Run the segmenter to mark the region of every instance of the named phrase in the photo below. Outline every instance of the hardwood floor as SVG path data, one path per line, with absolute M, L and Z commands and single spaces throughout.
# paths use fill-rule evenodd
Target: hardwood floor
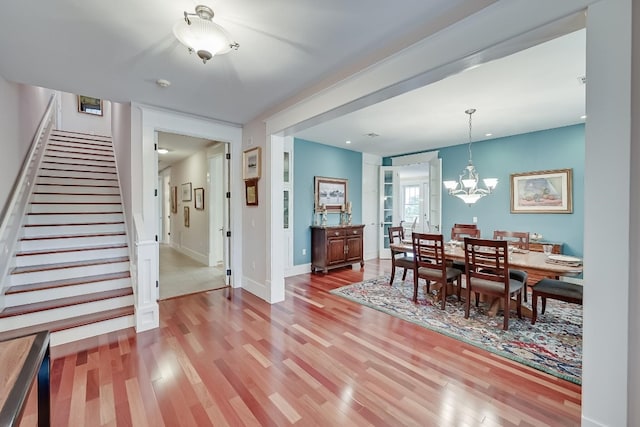
M 234 290 L 229 300 L 223 290 L 160 301 L 160 329 L 137 334 L 126 331 L 52 349 L 52 426 L 114 425 L 123 426 L 291 426 L 399 426 L 572 426 L 580 424 L 581 387 L 385 314 L 329 294 L 330 289 L 389 272 L 391 266 L 385 261 L 367 261 L 364 270 L 339 269 L 327 274 L 301 275 L 286 280 L 286 302 L 270 305 L 243 290 Z M 29 403 L 22 425 L 35 425 L 35 406 Z

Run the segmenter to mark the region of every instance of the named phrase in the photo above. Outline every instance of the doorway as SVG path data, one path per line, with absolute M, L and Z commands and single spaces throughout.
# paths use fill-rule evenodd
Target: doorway
M 226 143 L 163 132 L 157 132 L 158 146 L 165 154 L 158 154 L 159 181 L 163 188 L 158 192 L 161 199 L 162 227 L 159 248 L 159 275 L 158 300 L 167 299 L 194 293 L 226 288 L 229 284 L 227 271 L 230 271 L 229 251 L 224 248 L 230 246 L 229 227 L 229 200 L 225 195 L 229 190 L 229 166 L 225 156 L 229 149 Z

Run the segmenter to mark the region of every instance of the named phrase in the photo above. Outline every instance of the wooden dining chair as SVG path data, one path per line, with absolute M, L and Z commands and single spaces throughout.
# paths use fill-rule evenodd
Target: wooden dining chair
M 412 254 L 391 249 L 391 254 L 392 268 L 390 281 L 390 285 L 392 285 L 395 277 L 396 268 L 402 268 L 404 269 L 402 278 L 403 282 L 406 278 L 407 270 L 414 268 L 414 259 Z M 405 237 L 404 232 L 404 228 L 401 226 L 388 227 L 389 243 L 390 245 L 396 243 L 402 243 Z
M 445 257 L 443 236 L 439 234 L 414 233 L 412 235 L 412 241 L 414 256 L 414 288 L 413 301 L 417 303 L 418 284 L 420 279 L 426 280 L 427 284 L 434 282 L 440 285 L 441 309 L 445 310 L 445 307 L 449 284 L 456 286 L 456 293 L 459 301 L 461 294 L 461 284 L 460 280 L 461 272 L 457 269 L 448 266 Z
M 472 238 L 466 237 L 464 241 L 465 260 L 467 281 L 466 286 L 465 318 L 469 318 L 472 292 L 474 293 L 476 306 L 478 306 L 479 294 L 501 298 L 504 314 L 503 330 L 508 330 L 511 297 L 515 297 L 517 314 L 520 319 L 522 315 L 522 295 L 523 283 L 511 277 L 509 273 L 509 254 L 507 241 Z
M 496 240 L 505 240 L 512 246 L 521 250 L 529 250 L 530 237 L 529 232 L 521 232 L 513 231 L 495 230 L 492 237 Z M 510 269 L 510 273 L 511 277 L 523 282 L 524 301 L 528 302 L 528 292 L 527 287 L 528 273 L 523 270 Z
M 480 238 L 481 233 L 475 224 L 454 224 L 451 231 L 451 240 L 462 241 L 466 237 Z M 464 274 L 465 272 L 465 263 L 462 261 L 457 261 L 453 260 L 450 266 L 459 270 Z
M 529 232 L 506 231 L 502 230 L 495 230 L 493 234 L 493 238 L 497 240 L 507 240 L 510 244 L 519 249 L 524 250 L 529 250 L 530 237 Z

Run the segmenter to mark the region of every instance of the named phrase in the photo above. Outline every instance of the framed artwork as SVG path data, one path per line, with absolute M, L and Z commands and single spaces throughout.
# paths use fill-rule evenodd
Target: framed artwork
M 573 213 L 572 198 L 572 169 L 561 169 L 559 170 L 549 170 L 515 174 L 511 174 L 511 213 Z
M 259 179 L 261 176 L 261 147 L 256 147 L 251 149 L 245 150 L 243 153 L 243 180 L 255 179 Z
M 258 179 L 245 180 L 245 188 L 246 206 L 258 206 Z
M 190 181 L 189 183 L 185 183 L 181 185 L 182 197 L 182 201 L 191 201 L 192 199 L 192 184 Z
M 174 186 L 170 187 L 170 197 L 171 213 L 177 213 L 177 186 Z
M 183 211 L 184 221 L 184 226 L 188 228 L 190 225 L 190 216 L 189 207 L 185 206 Z
M 195 188 L 194 191 L 194 200 L 195 198 L 194 205 L 195 209 L 199 210 L 203 210 L 204 208 L 204 188 Z
M 79 95 L 77 96 L 78 106 L 78 112 L 89 114 L 101 116 L 103 115 L 103 103 L 101 99 L 85 96 Z
M 347 202 L 347 179 L 320 177 L 314 177 L 315 199 L 315 211 L 320 213 L 325 207 L 327 212 L 341 212 L 344 206 Z

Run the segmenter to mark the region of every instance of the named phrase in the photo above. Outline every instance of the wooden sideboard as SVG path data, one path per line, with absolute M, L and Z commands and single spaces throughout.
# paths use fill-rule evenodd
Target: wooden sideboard
M 326 273 L 331 269 L 359 263 L 362 267 L 364 266 L 363 255 L 363 233 L 364 225 L 342 225 L 338 226 L 311 226 L 311 271 L 321 270 Z

